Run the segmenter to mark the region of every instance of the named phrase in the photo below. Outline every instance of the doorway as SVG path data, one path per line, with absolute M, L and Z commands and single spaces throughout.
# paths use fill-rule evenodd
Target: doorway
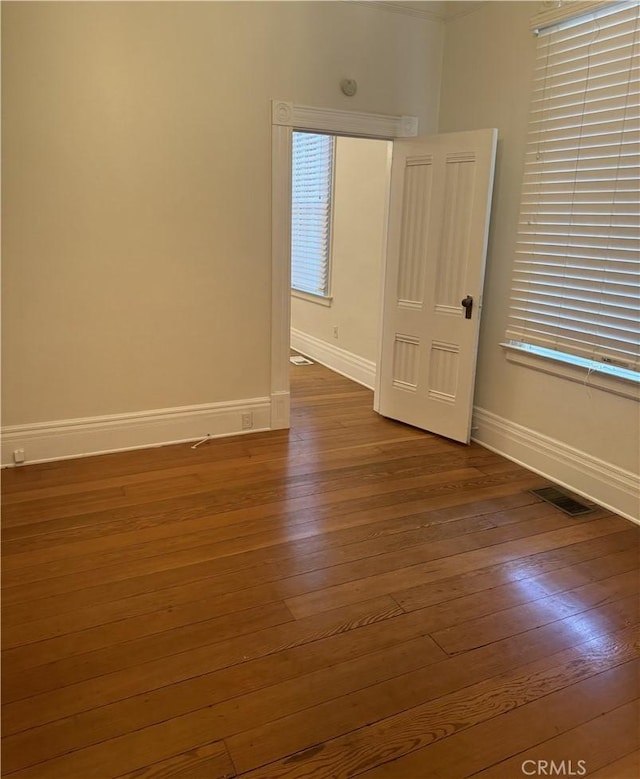
M 292 235 L 291 348 L 372 390 L 375 383 L 381 309 L 380 298 L 392 144 L 384 140 L 293 132 L 292 189 Z
M 411 116 L 391 116 L 302 106 L 275 99 L 272 104 L 272 259 L 271 372 L 271 429 L 289 428 L 289 410 L 290 406 L 289 375 L 291 296 L 290 288 L 291 274 L 290 262 L 291 188 L 291 163 L 292 133 L 297 130 L 390 141 L 400 138 L 415 137 L 418 132 L 418 119 Z
M 402 140 L 395 134 L 388 203 L 388 240 L 384 260 L 380 349 L 374 389 L 374 410 L 384 415 L 464 443 L 470 440 L 482 294 L 498 130 L 492 128 Z M 272 428 L 288 427 L 289 390 L 288 369 L 290 305 L 291 141 L 297 123 L 294 116 L 283 119 L 283 129 L 273 128 L 274 279 L 272 353 Z M 355 130 L 353 136 L 368 135 L 361 130 Z M 372 132 L 372 137 L 384 137 L 383 133 Z M 336 124 L 330 115 L 327 125 Z M 358 125 L 351 114 L 344 115 Z M 337 135 L 351 133 L 338 130 Z

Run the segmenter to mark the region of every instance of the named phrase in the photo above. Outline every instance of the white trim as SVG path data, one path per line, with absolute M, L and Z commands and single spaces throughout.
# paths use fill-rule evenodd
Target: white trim
M 291 333 L 291 348 L 342 375 L 370 389 L 374 389 L 376 373 L 376 363 L 300 331 L 292 328 Z
M 289 428 L 290 424 L 290 395 L 289 391 L 282 390 L 271 393 L 271 424 L 270 426 L 272 430 L 285 429 Z
M 505 419 L 477 406 L 474 410 L 474 434 L 472 439 L 483 446 L 563 486 L 640 525 L 640 477 L 636 474 L 606 462 L 557 440 Z
M 384 209 L 382 244 L 383 249 L 382 253 L 379 277 L 379 313 L 377 323 L 377 365 L 382 365 L 383 353 L 383 335 L 382 324 L 384 320 L 384 308 L 385 304 L 383 291 L 387 272 L 387 254 L 386 250 L 388 239 L 388 235 L 390 204 L 390 187 L 393 156 L 393 144 L 389 144 L 387 149 L 386 172 L 386 183 L 387 181 Z M 381 379 L 381 372 L 376 370 L 374 392 L 373 410 L 380 414 L 380 400 L 382 384 Z
M 271 397 L 278 400 L 278 410 L 272 413 L 272 430 L 289 427 L 289 374 L 291 281 L 290 256 L 291 198 L 291 149 L 293 129 L 306 130 L 389 140 L 416 136 L 418 132 L 418 118 L 411 116 L 391 116 L 303 106 L 280 100 L 272 100 L 272 303 L 271 326 Z
M 271 260 L 272 280 L 271 341 L 271 397 L 279 397 L 278 408 L 272 415 L 272 429 L 281 429 L 289 427 L 289 351 L 288 344 L 291 314 L 291 269 L 290 265 L 291 245 L 291 162 L 292 130 L 290 126 L 273 124 L 272 131 L 272 255 Z
M 389 140 L 396 138 L 412 137 L 417 135 L 418 119 L 413 116 L 395 116 L 297 105 L 284 101 L 272 100 L 272 125 L 289 127 L 293 129 L 377 138 Z
M 311 293 L 293 288 L 291 288 L 291 293 L 292 297 L 298 298 L 304 301 L 327 307 L 331 307 L 333 300 L 333 295 L 328 295 L 324 296 Z
M 271 401 L 268 397 L 241 400 L 103 416 L 60 420 L 42 423 L 9 426 L 2 429 L 2 466 L 13 466 L 13 452 L 17 449 L 25 450 L 25 464 L 81 457 L 198 440 L 208 436 L 213 438 L 270 430 Z M 252 413 L 253 426 L 247 430 L 242 430 L 242 414 Z
M 555 359 L 531 352 L 514 344 L 506 343 L 499 344 L 505 351 L 505 359 L 515 364 L 582 384 L 587 387 L 604 391 L 638 401 L 640 397 L 640 387 L 637 382 L 603 372 L 586 368 L 560 359 Z

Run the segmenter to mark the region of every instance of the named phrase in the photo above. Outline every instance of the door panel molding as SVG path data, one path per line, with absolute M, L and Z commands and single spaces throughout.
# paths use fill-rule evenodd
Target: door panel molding
M 418 132 L 418 118 L 413 116 L 393 116 L 298 105 L 282 100 L 272 100 L 271 120 L 272 128 L 272 300 L 271 325 L 271 397 L 278 402 L 272 402 L 271 429 L 288 428 L 290 415 L 289 378 L 290 300 L 291 153 L 292 134 L 295 129 L 385 140 L 415 137 Z

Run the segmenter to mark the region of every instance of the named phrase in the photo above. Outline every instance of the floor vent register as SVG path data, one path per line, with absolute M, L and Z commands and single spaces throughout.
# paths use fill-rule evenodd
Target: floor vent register
M 596 507 L 588 504 L 570 495 L 557 487 L 545 487 L 543 488 L 531 490 L 530 492 L 543 500 L 553 505 L 568 515 L 573 516 L 577 516 L 593 512 Z

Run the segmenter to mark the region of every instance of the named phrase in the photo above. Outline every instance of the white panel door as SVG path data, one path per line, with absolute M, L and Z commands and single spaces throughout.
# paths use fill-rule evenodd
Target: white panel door
M 483 282 L 497 138 L 497 130 L 492 129 L 439 135 L 394 142 L 391 181 L 386 269 L 383 290 L 382 345 L 375 408 L 383 415 L 461 442 L 469 443 Z

